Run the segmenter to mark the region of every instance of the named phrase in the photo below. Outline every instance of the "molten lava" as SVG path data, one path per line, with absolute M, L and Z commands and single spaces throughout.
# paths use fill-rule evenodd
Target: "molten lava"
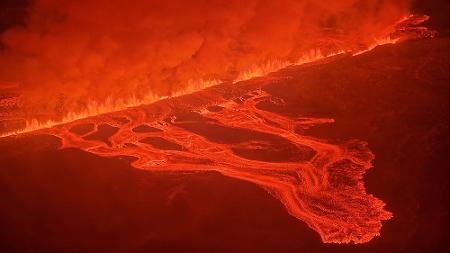
M 410 39 L 435 37 L 435 32 L 429 30 L 425 27 L 416 26 L 429 19 L 427 15 L 407 15 L 388 27 L 381 33 L 379 38 L 374 38 L 374 43 L 368 45 L 364 48 L 356 50 L 339 50 L 325 54 L 319 49 L 310 50 L 294 61 L 278 60 L 273 60 L 260 64 L 253 64 L 241 71 L 234 80 L 233 83 L 267 75 L 268 74 L 293 65 L 300 65 L 317 61 L 334 56 L 345 54 L 359 55 L 369 51 L 380 45 L 390 44 L 394 44 L 400 41 Z M 29 132 L 70 122 L 80 119 L 144 104 L 148 104 L 163 99 L 188 94 L 222 83 L 223 81 L 215 79 L 189 79 L 185 85 L 166 96 L 162 96 L 152 92 L 148 92 L 144 95 L 121 98 L 108 97 L 102 103 L 95 100 L 88 101 L 81 111 L 68 112 L 59 119 L 53 119 L 39 120 L 35 118 L 29 119 L 25 117 L 26 126 L 6 131 L 0 129 L 0 136 L 7 136 L 13 134 Z
M 366 192 L 362 178 L 365 171 L 369 169 L 374 156 L 364 141 L 352 140 L 337 144 L 302 134 L 305 130 L 321 124 L 332 123 L 334 119 L 312 117 L 294 118 L 273 113 L 257 108 L 260 103 L 282 104 L 283 100 L 269 95 L 262 90 L 263 85 L 281 80 L 265 75 L 291 65 L 303 64 L 342 54 L 357 55 L 371 50 L 378 45 L 397 42 L 407 38 L 432 37 L 433 33 L 421 27 L 410 28 L 428 19 L 424 16 L 408 16 L 391 25 L 384 24 L 404 13 L 401 7 L 380 23 L 364 24 L 375 31 L 361 42 L 357 33 L 347 38 L 345 34 L 335 34 L 322 45 L 314 45 L 315 50 L 296 50 L 302 40 L 291 40 L 292 49 L 276 43 L 274 48 L 264 48 L 265 36 L 257 22 L 229 23 L 225 25 L 240 27 L 239 34 L 221 34 L 215 30 L 222 20 L 206 20 L 198 33 L 206 33 L 205 37 L 184 30 L 166 31 L 166 27 L 173 28 L 173 19 L 164 20 L 157 31 L 169 33 L 161 45 L 148 45 L 144 43 L 156 41 L 159 36 L 144 38 L 142 42 L 129 42 L 123 52 L 114 39 L 128 41 L 120 27 L 111 36 L 74 37 L 89 45 L 91 39 L 105 47 L 100 49 L 87 47 L 80 51 L 106 51 L 108 57 L 118 55 L 120 59 L 108 61 L 92 52 L 68 59 L 63 67 L 69 70 L 60 75 L 58 66 L 52 57 L 58 56 L 58 50 L 46 52 L 42 66 L 38 60 L 29 58 L 37 49 L 23 44 L 18 52 L 11 50 L 5 59 L 20 57 L 20 70 L 51 65 L 51 70 L 43 69 L 38 79 L 54 84 L 59 82 L 80 83 L 79 94 L 68 100 L 78 110 L 70 110 L 59 119 L 29 120 L 28 114 L 22 117 L 28 120 L 26 128 L 12 133 L 48 134 L 61 138 L 64 148 L 77 148 L 103 157 L 120 157 L 129 161 L 134 167 L 145 170 L 186 172 L 217 171 L 227 176 L 251 182 L 263 188 L 283 203 L 289 213 L 305 223 L 319 234 L 324 242 L 345 243 L 364 243 L 379 235 L 382 221 L 392 218 L 391 213 L 383 209 L 385 203 Z M 79 23 L 87 25 L 76 4 L 68 9 L 70 19 L 60 26 L 50 26 L 48 35 L 32 25 L 25 31 L 12 31 L 4 37 L 10 47 L 19 38 L 49 41 L 61 46 L 67 41 L 56 35 L 67 25 L 77 31 Z M 88 101 L 79 106 L 80 97 L 91 90 L 102 99 L 112 86 L 119 97 Z M 312 20 L 333 23 L 334 33 L 347 26 L 348 22 L 339 23 L 329 6 L 319 6 L 332 14 L 325 20 L 313 15 Z M 141 86 L 154 81 L 157 89 L 161 89 L 164 80 L 174 86 L 163 92 L 154 92 Z M 155 28 L 147 20 L 135 29 L 147 31 Z M 210 41 L 223 48 L 224 55 L 216 55 Z M 183 45 L 175 56 L 169 48 L 172 43 Z M 313 26 L 304 36 L 316 33 L 322 36 L 323 30 Z M 256 13 L 256 20 L 267 15 L 268 9 L 264 8 Z M 347 14 L 347 4 L 337 5 L 340 14 Z M 246 11 L 239 14 L 253 21 L 253 12 Z M 99 71 L 105 66 L 115 70 L 110 73 Z M 282 26 L 287 29 L 286 20 L 277 18 Z M 163 47 L 162 56 L 152 54 Z M 237 43 L 249 38 L 248 46 Z M 141 87 L 144 95 L 133 96 Z M 30 88 L 30 97 L 36 96 L 35 89 Z M 127 60 L 133 61 L 132 67 L 126 68 Z M 81 62 L 82 68 L 69 68 Z M 134 43 L 145 51 L 134 50 Z M 223 66 L 223 59 L 230 62 L 229 66 Z M 299 26 L 288 27 L 297 32 Z M 360 18 L 359 14 L 352 13 L 355 19 Z M 243 81 L 259 77 L 258 81 Z M 285 36 L 278 36 L 277 40 L 284 40 Z M 127 83 L 122 88 L 118 81 Z M 150 64 L 156 58 L 156 67 Z M 188 84 L 178 87 L 180 81 Z M 157 76 L 149 77 L 148 71 Z M 269 30 L 279 31 L 277 26 Z M 199 13 L 188 13 L 194 17 Z M 95 80 L 99 83 L 98 91 Z
M 362 243 L 370 240 L 379 233 L 382 221 L 392 217 L 391 213 L 383 210 L 384 203 L 366 192 L 362 180 L 363 173 L 371 167 L 372 154 L 363 141 L 353 140 L 338 144 L 333 144 L 326 141 L 299 134 L 298 129 L 305 130 L 319 124 L 332 123 L 334 119 L 320 118 L 292 118 L 258 109 L 258 103 L 268 103 L 279 104 L 284 101 L 270 96 L 261 90 L 261 85 L 279 81 L 266 78 L 260 82 L 255 82 L 221 85 L 189 95 L 161 101 L 150 105 L 131 108 L 121 111 L 80 120 L 37 132 L 53 135 L 62 139 L 63 144 L 62 148 L 78 148 L 104 157 L 120 157 L 131 162 L 134 167 L 154 171 L 173 171 L 188 172 L 217 171 L 227 176 L 251 182 L 265 189 L 284 204 L 290 214 L 303 221 L 320 234 L 324 242 L 346 243 L 351 242 Z

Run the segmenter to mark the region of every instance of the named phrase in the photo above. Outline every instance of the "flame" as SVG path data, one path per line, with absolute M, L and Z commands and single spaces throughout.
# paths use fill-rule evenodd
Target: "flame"
M 168 96 L 158 96 L 152 93 L 147 94 L 142 100 L 135 97 L 125 99 L 115 99 L 108 97 L 102 104 L 95 101 L 89 101 L 84 111 L 75 113 L 71 112 L 66 115 L 60 120 L 48 120 L 43 122 L 36 119 L 27 120 L 25 128 L 0 135 L 2 137 L 19 134 L 26 133 L 49 128 L 59 125 L 64 124 L 78 120 L 116 111 L 120 111 L 131 107 L 135 107 L 140 105 L 153 103 L 165 99 L 186 95 L 223 83 L 222 81 L 217 79 L 207 80 L 199 79 L 201 80 L 189 80 L 185 88 L 179 90 Z M 241 72 L 233 82 L 236 83 L 258 77 L 266 76 L 268 74 L 280 70 L 289 66 L 296 66 L 314 62 L 326 58 L 347 53 L 346 51 L 339 51 L 335 53 L 326 54 L 322 54 L 320 50 L 312 50 L 294 62 L 276 60 L 257 65 L 252 65 L 246 70 Z M 370 51 L 378 45 L 375 45 L 369 49 L 359 52 L 353 55 L 361 54 Z
M 401 39 L 399 38 L 393 39 L 389 36 L 385 36 L 387 37 L 375 38 L 375 42 L 366 49 L 359 51 L 353 54 L 353 56 L 361 55 L 362 54 L 370 51 L 374 49 L 379 46 L 390 44 L 395 44 Z
M 153 93 L 149 93 L 143 98 L 132 97 L 127 99 L 114 99 L 111 97 L 107 98 L 102 104 L 95 101 L 89 101 L 85 110 L 75 113 L 71 112 L 66 115 L 60 120 L 50 120 L 42 122 L 36 119 L 27 120 L 25 128 L 11 132 L 5 133 L 0 135 L 2 137 L 35 131 L 48 128 L 86 118 L 102 114 L 123 110 L 127 108 L 134 107 L 145 104 L 148 104 L 165 99 L 186 95 L 223 83 L 222 80 L 213 79 L 207 80 L 200 79 L 198 80 L 189 80 L 185 87 L 180 90 L 174 92 L 168 96 L 158 96 Z M 396 31 L 396 28 L 403 23 L 411 19 L 416 20 L 412 14 L 404 16 L 392 25 L 386 28 L 380 37 L 374 38 L 374 43 L 361 50 L 341 50 L 331 53 L 325 54 L 319 49 L 313 49 L 301 56 L 298 60 L 294 61 L 270 60 L 260 64 L 254 64 L 239 73 L 233 82 L 236 83 L 258 77 L 266 76 L 268 74 L 280 70 L 289 66 L 296 66 L 314 62 L 337 55 L 348 54 L 355 56 L 368 52 L 379 46 L 389 44 L 397 44 L 402 38 L 392 38 L 391 34 Z M 415 22 L 419 24 L 430 17 L 424 15 Z
M 207 80 L 200 79 L 198 80 L 189 80 L 185 88 L 177 91 L 168 96 L 158 96 L 152 93 L 147 94 L 143 99 L 140 99 L 133 97 L 126 99 L 113 99 L 112 97 L 108 97 L 102 104 L 95 101 L 88 101 L 86 109 L 81 112 L 74 113 L 72 112 L 67 114 L 60 120 L 48 120 L 43 122 L 36 119 L 28 120 L 27 119 L 25 128 L 0 135 L 2 137 L 19 134 L 26 133 L 48 128 L 82 119 L 116 111 L 120 111 L 131 107 L 135 107 L 140 105 L 153 103 L 165 99 L 186 95 L 223 83 L 223 81 L 215 79 Z M 275 72 L 289 66 L 300 65 L 313 62 L 322 59 L 345 53 L 343 50 L 335 53 L 325 55 L 320 52 L 320 50 L 312 50 L 295 62 L 274 60 L 258 65 L 253 65 L 244 71 L 243 70 L 233 82 L 236 83 L 254 78 L 265 76 L 270 73 Z
M 152 93 L 148 93 L 144 98 L 140 99 L 133 97 L 126 99 L 113 99 L 112 97 L 108 97 L 102 104 L 95 101 L 88 101 L 86 109 L 81 112 L 76 113 L 72 112 L 67 114 L 60 120 L 48 120 L 43 122 L 33 119 L 26 122 L 26 127 L 22 129 L 0 135 L 0 137 L 4 137 L 12 135 L 36 131 L 38 130 L 50 128 L 59 125 L 64 124 L 82 119 L 116 111 L 120 111 L 131 107 L 135 107 L 140 105 L 153 103 L 165 99 L 190 94 L 196 91 L 216 85 L 223 82 L 217 80 L 189 80 L 187 85 L 185 88 L 178 91 L 169 96 L 158 96 Z
M 301 65 L 317 61 L 326 58 L 347 53 L 343 50 L 333 53 L 323 54 L 320 49 L 314 49 L 301 56 L 298 60 L 293 62 L 289 61 L 282 61 L 278 60 L 268 61 L 262 64 L 254 64 L 245 70 L 241 72 L 237 78 L 234 83 L 247 80 L 258 77 L 265 76 L 270 73 L 280 70 L 289 66 L 294 66 Z
M 412 14 L 408 14 L 399 19 L 399 20 L 392 25 L 388 27 L 385 31 L 382 36 L 375 38 L 374 39 L 374 43 L 368 46 L 367 49 L 364 49 L 354 53 L 353 56 L 361 55 L 362 54 L 366 52 L 368 52 L 379 46 L 390 44 L 395 44 L 399 42 L 402 38 L 401 37 L 393 38 L 392 38 L 391 34 L 396 30 L 398 26 L 405 22 L 412 19 L 413 23 L 412 24 L 416 25 L 421 23 L 429 19 L 429 16 L 425 15 L 420 15 L 419 18 L 413 18 L 416 17 Z

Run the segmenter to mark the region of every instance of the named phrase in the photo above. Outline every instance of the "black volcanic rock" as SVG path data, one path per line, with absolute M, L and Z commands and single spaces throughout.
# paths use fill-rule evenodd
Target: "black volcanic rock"
M 303 130 L 302 134 L 326 139 L 331 143 L 354 138 L 366 141 L 375 155 L 374 166 L 365 176 L 366 190 L 387 203 L 386 209 L 393 212 L 394 217 L 383 224 L 380 236 L 365 244 L 334 245 L 322 243 L 319 236 L 305 225 L 289 215 L 280 203 L 266 192 L 252 184 L 222 176 L 216 173 L 180 174 L 141 171 L 130 167 L 126 159 L 103 158 L 75 149 L 58 150 L 60 140 L 47 136 L 8 137 L 0 140 L 0 251 L 5 252 L 251 252 L 447 252 L 449 214 L 448 209 L 450 130 L 450 38 L 430 39 L 380 47 L 366 54 L 354 57 L 344 57 L 328 64 L 288 68 L 270 76 L 282 80 L 264 85 L 264 90 L 285 102 L 281 103 L 259 102 L 258 107 L 264 110 L 295 117 L 333 117 L 336 122 Z M 202 118 L 197 114 L 182 114 L 174 124 L 192 128 L 188 120 Z M 242 89 L 262 80 L 255 80 L 235 85 Z M 340 177 L 340 185 L 353 185 L 355 181 Z M 203 120 L 202 124 L 208 125 L 215 122 Z M 339 174 L 340 164 L 336 164 L 335 172 Z M 273 138 L 256 134 L 259 139 Z M 39 149 L 34 149 L 40 143 L 47 143 Z M 243 137 L 233 136 L 238 143 Z M 97 132 L 97 139 L 106 137 Z M 361 160 L 370 159 L 360 155 Z

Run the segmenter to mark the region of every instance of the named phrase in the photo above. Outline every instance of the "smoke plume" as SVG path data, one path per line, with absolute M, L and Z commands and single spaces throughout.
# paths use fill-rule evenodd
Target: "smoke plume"
M 262 64 L 270 60 L 294 61 L 313 48 L 326 52 L 362 48 L 372 43 L 383 30 L 409 11 L 408 0 L 276 0 L 151 0 L 143 1 L 133 0 L 121 1 L 99 0 L 38 0 L 31 1 L 25 25 L 8 28 L 0 37 L 0 81 L 18 83 L 22 92 L 23 109 L 33 114 L 63 115 L 67 112 L 81 110 L 91 101 L 103 102 L 107 97 L 114 99 L 134 97 L 141 98 L 148 94 L 165 95 L 172 94 L 194 80 L 233 80 L 242 71 L 254 64 Z

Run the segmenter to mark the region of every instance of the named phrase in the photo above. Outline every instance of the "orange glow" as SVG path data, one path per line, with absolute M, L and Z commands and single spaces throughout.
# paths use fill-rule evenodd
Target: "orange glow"
M 8 29 L 0 35 L 0 80 L 19 83 L 20 93 L 18 118 L 28 121 L 25 131 L 46 127 L 80 118 L 151 102 L 164 98 L 192 92 L 222 81 L 234 82 L 262 76 L 290 65 L 301 64 L 344 52 L 356 52 L 367 49 L 378 38 L 388 34 L 395 22 L 410 11 L 408 0 L 390 1 L 366 0 L 325 1 L 299 0 L 261 1 L 216 0 L 212 1 L 195 0 L 189 1 L 172 0 L 164 1 L 104 1 L 70 0 L 62 2 L 45 0 L 32 1 L 25 24 Z M 191 80 L 199 80 L 194 84 Z
M 241 72 L 240 73 L 235 81 L 236 82 L 252 79 L 253 78 L 265 76 L 270 73 L 275 72 L 284 68 L 290 66 L 300 65 L 310 63 L 326 58 L 342 54 L 345 54 L 345 51 L 341 51 L 334 53 L 324 54 L 318 49 L 316 50 L 312 50 L 298 59 L 298 60 L 293 62 L 276 60 L 274 61 L 269 61 L 263 64 L 259 64 L 252 65 L 247 69 Z
M 275 104 L 282 103 L 260 89 L 255 81 L 251 88 L 244 89 L 239 83 L 237 89 L 243 89 L 239 96 L 225 99 L 213 89 L 204 90 L 184 97 L 129 109 L 100 116 L 83 119 L 38 132 L 56 136 L 62 139 L 63 148 L 78 148 L 103 157 L 123 157 L 130 158 L 134 167 L 146 170 L 157 171 L 195 172 L 216 171 L 227 176 L 251 182 L 263 188 L 280 201 L 291 215 L 303 221 L 312 229 L 319 233 L 323 241 L 329 243 L 364 243 L 379 235 L 382 221 L 392 218 L 391 213 L 383 209 L 385 203 L 365 192 L 362 176 L 371 166 L 373 155 L 364 142 L 354 140 L 339 144 L 333 144 L 326 141 L 298 134 L 295 129 L 307 129 L 317 125 L 335 122 L 328 118 L 290 118 L 256 108 L 257 103 L 264 101 Z
M 51 119 L 46 121 L 41 121 L 34 119 L 26 120 L 26 128 L 0 135 L 1 136 L 30 132 L 45 128 L 49 128 L 54 126 L 97 115 L 120 110 L 145 104 L 149 104 L 163 99 L 185 95 L 222 83 L 222 80 L 213 79 L 209 80 L 197 79 L 198 80 L 189 79 L 185 85 L 168 95 L 162 96 L 155 93 L 149 92 L 144 96 L 127 98 L 126 99 L 120 98 L 116 99 L 109 97 L 100 103 L 94 100 L 88 101 L 84 110 L 77 112 L 68 112 L 62 119 L 56 120 Z M 396 32 L 399 26 L 403 28 L 404 22 L 408 23 L 419 24 L 428 19 L 428 16 L 421 16 L 407 15 L 385 29 L 382 36 L 374 39 L 374 43 L 361 50 L 342 50 L 326 54 L 322 53 L 320 49 L 311 50 L 294 61 L 286 61 L 278 60 L 268 61 L 262 64 L 254 64 L 239 73 L 232 83 L 236 83 L 257 77 L 261 77 L 289 66 L 306 64 L 337 55 L 348 54 L 355 56 L 368 52 L 381 45 L 390 44 L 394 44 L 404 39 L 401 34 L 396 38 L 392 38 L 392 34 Z
M 380 234 L 382 222 L 393 217 L 392 213 L 384 209 L 386 203 L 366 192 L 362 175 L 371 168 L 374 155 L 364 141 L 353 139 L 337 143 L 303 134 L 307 130 L 316 126 L 334 122 L 334 118 L 306 116 L 295 117 L 258 108 L 261 103 L 280 108 L 286 105 L 285 101 L 264 90 L 265 83 L 278 79 L 272 73 L 288 67 L 312 63 L 321 64 L 341 57 L 355 57 L 373 50 L 379 45 L 394 44 L 412 38 L 433 37 L 434 33 L 416 26 L 426 20 L 427 16 L 408 15 L 408 1 L 402 0 L 396 2 L 351 0 L 322 3 L 318 1 L 250 1 L 241 5 L 241 1 L 214 1 L 205 10 L 204 1 L 194 1 L 184 10 L 179 9 L 183 2 L 159 3 L 151 7 L 140 1 L 130 1 L 128 13 L 122 13 L 123 5 L 106 2 L 71 1 L 66 5 L 51 1 L 43 0 L 34 2 L 27 26 L 13 28 L 2 34 L 0 64 L 12 63 L 11 68 L 0 68 L 0 78 L 17 81 L 18 85 L 2 86 L 21 90 L 19 118 L 26 121 L 25 128 L 2 134 L 0 137 L 25 133 L 50 135 L 60 138 L 63 149 L 74 148 L 100 156 L 126 158 L 134 168 L 155 171 L 190 172 L 216 171 L 226 176 L 250 182 L 264 189 L 283 204 L 289 214 L 302 221 L 319 234 L 324 243 L 366 243 Z M 93 15 L 83 15 L 85 10 L 93 11 Z
M 110 97 L 106 99 L 102 104 L 95 101 L 89 101 L 87 104 L 86 109 L 81 112 L 75 113 L 69 113 L 60 120 L 48 120 L 43 122 L 33 119 L 26 122 L 26 128 L 0 135 L 0 137 L 29 132 L 52 127 L 58 125 L 67 123 L 81 119 L 111 112 L 123 110 L 127 108 L 134 107 L 145 104 L 149 104 L 163 99 L 185 95 L 222 83 L 220 80 L 189 80 L 185 87 L 168 96 L 160 96 L 150 93 L 140 99 L 134 97 L 127 99 L 113 99 Z M 288 66 L 300 65 L 317 61 L 329 57 L 335 56 L 341 54 L 346 54 L 342 51 L 326 55 L 322 54 L 319 50 L 312 50 L 310 53 L 305 55 L 295 62 L 272 61 L 259 65 L 253 65 L 248 69 L 240 73 L 237 78 L 233 83 L 252 79 L 253 78 L 265 76 L 270 73 L 275 72 Z
M 368 52 L 372 50 L 378 46 L 389 44 L 395 44 L 400 40 L 399 38 L 395 39 L 390 38 L 390 36 L 385 36 L 387 37 L 375 39 L 375 43 L 369 46 L 367 49 L 359 51 L 353 54 L 353 56 L 361 55 L 362 54 L 366 52 Z
M 143 98 L 139 99 L 135 97 L 128 99 L 117 99 L 107 98 L 102 104 L 94 101 L 89 101 L 85 110 L 78 113 L 69 113 L 60 120 L 50 120 L 43 122 L 33 119 L 29 121 L 26 121 L 26 128 L 0 135 L 0 137 L 10 136 L 9 135 L 25 133 L 48 128 L 86 118 L 111 112 L 123 110 L 127 108 L 134 107 L 145 104 L 150 104 L 157 101 L 171 97 L 175 97 L 184 95 L 219 84 L 220 82 L 216 80 L 190 80 L 184 89 L 180 90 L 169 96 L 158 96 L 154 94 L 148 94 Z

